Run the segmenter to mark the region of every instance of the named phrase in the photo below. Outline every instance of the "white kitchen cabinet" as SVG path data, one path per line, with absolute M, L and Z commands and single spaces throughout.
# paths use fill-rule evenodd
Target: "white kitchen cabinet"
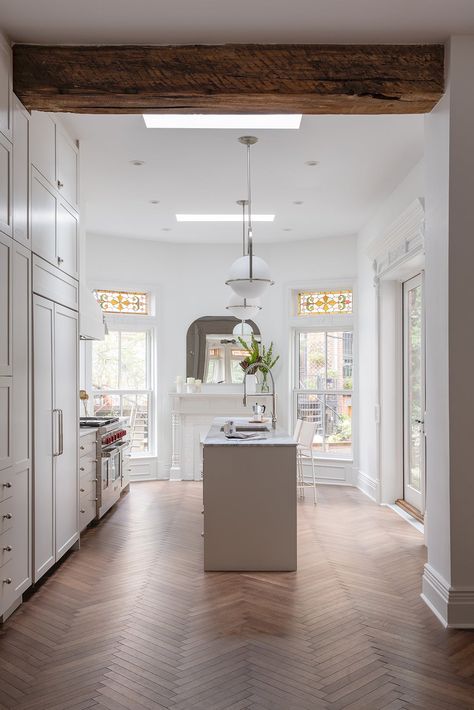
M 55 305 L 54 365 L 54 378 L 55 406 L 59 411 L 59 454 L 56 458 L 55 485 L 56 511 L 56 558 L 61 557 L 78 538 L 78 423 L 79 419 L 78 396 L 78 345 L 79 341 L 78 314 L 70 309 Z
M 54 191 L 44 178 L 36 169 L 32 168 L 31 179 L 31 245 L 33 252 L 53 264 L 57 265 L 56 236 L 56 196 Z
M 12 375 L 12 250 L 13 240 L 9 237 L 0 232 L 0 376 Z
M 31 238 L 33 252 L 61 270 L 74 278 L 78 279 L 78 214 L 60 198 L 48 183 L 35 168 L 32 168 L 31 181 Z
M 57 228 L 56 257 L 58 268 L 59 268 L 74 278 L 78 278 L 78 218 L 76 213 L 63 202 L 57 201 Z
M 35 492 L 34 513 L 34 581 L 38 580 L 79 538 L 78 505 L 78 396 L 78 313 L 34 294 L 33 303 L 33 346 L 35 355 L 34 362 L 34 488 Z
M 0 377 L 0 471 L 12 465 L 12 399 L 12 377 Z
M 56 124 L 53 118 L 50 114 L 44 112 L 32 111 L 30 119 L 30 155 L 31 163 L 51 185 L 56 186 Z
M 29 115 L 17 97 L 13 95 L 13 235 L 14 239 L 28 247 L 30 246 L 29 220 Z
M 78 150 L 77 146 L 58 123 L 56 129 L 56 183 L 58 190 L 63 198 L 71 205 L 76 208 L 78 202 Z
M 48 182 L 72 207 L 77 208 L 78 202 L 78 175 L 79 153 L 77 144 L 71 139 L 59 121 L 47 113 L 32 111 L 30 121 L 30 149 L 31 163 Z
M 12 237 L 13 226 L 12 228 L 12 144 L 0 132 L 0 230 Z
M 12 75 L 12 56 L 10 46 L 0 37 L 0 130 L 7 138 L 11 138 L 11 103 L 12 95 L 11 91 Z

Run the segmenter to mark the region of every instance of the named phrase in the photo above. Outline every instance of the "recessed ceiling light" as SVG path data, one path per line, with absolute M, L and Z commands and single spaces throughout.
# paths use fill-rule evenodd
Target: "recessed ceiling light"
M 313 167 L 313 166 L 317 166 L 319 163 L 318 161 L 314 160 L 309 160 L 305 162 L 305 165 Z
M 162 228 L 162 232 L 163 231 L 167 232 L 172 231 L 171 228 L 167 227 L 163 227 L 165 228 Z
M 149 202 L 154 205 L 159 204 L 159 200 L 150 200 Z
M 302 205 L 303 203 L 303 201 L 300 201 L 296 200 L 298 201 L 293 201 L 293 204 L 296 205 Z
M 303 114 L 176 114 L 142 114 L 147 128 L 169 128 L 206 129 L 299 129 Z
M 176 214 L 176 218 L 178 222 L 242 222 L 242 214 Z M 252 222 L 273 222 L 275 218 L 275 214 L 252 214 Z
M 131 160 L 130 163 L 134 166 L 141 166 L 145 164 L 145 161 L 139 160 Z
M 284 228 L 283 231 L 287 232 L 291 232 L 292 230 L 292 228 Z

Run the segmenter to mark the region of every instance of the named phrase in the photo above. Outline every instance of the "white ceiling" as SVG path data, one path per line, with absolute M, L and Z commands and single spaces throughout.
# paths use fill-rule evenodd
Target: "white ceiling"
M 299 42 L 315 43 L 320 42 L 424 42 L 443 41 L 452 33 L 474 33 L 474 0 L 291 0 L 156 0 L 0 0 L 0 26 L 14 41 L 48 43 L 152 43 Z
M 69 115 L 64 117 L 71 135 L 81 140 L 81 197 L 86 229 L 92 233 L 189 243 L 232 243 L 241 241 L 240 224 L 177 223 L 175 213 L 231 213 L 240 209 L 234 202 L 246 197 L 245 149 L 237 140 L 243 130 L 187 130 L 147 129 L 141 116 L 103 116 Z M 304 116 L 299 130 L 251 131 L 261 139 L 252 149 L 253 212 L 276 214 L 274 223 L 257 223 L 254 229 L 256 240 L 269 242 L 288 241 L 356 233 L 371 216 L 378 206 L 421 158 L 423 151 L 423 115 L 401 116 Z M 132 166 L 132 160 L 146 161 L 142 167 Z M 309 160 L 320 161 L 315 168 L 304 164 Z M 150 200 L 160 200 L 154 206 Z

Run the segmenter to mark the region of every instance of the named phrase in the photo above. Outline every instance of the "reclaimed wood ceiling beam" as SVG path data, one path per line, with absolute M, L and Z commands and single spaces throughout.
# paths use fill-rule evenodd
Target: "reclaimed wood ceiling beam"
M 17 44 L 13 47 L 14 67 L 14 91 L 28 110 L 88 113 L 248 113 L 363 114 L 429 113 L 444 91 L 444 45 L 248 45 L 114 46 L 50 46 Z

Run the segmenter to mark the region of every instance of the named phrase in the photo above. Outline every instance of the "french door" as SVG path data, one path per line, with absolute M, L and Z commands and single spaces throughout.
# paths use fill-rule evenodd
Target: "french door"
M 425 399 L 424 334 L 424 299 L 422 273 L 403 283 L 403 347 L 404 423 L 404 500 L 423 514 L 425 504 L 425 448 L 424 425 Z

